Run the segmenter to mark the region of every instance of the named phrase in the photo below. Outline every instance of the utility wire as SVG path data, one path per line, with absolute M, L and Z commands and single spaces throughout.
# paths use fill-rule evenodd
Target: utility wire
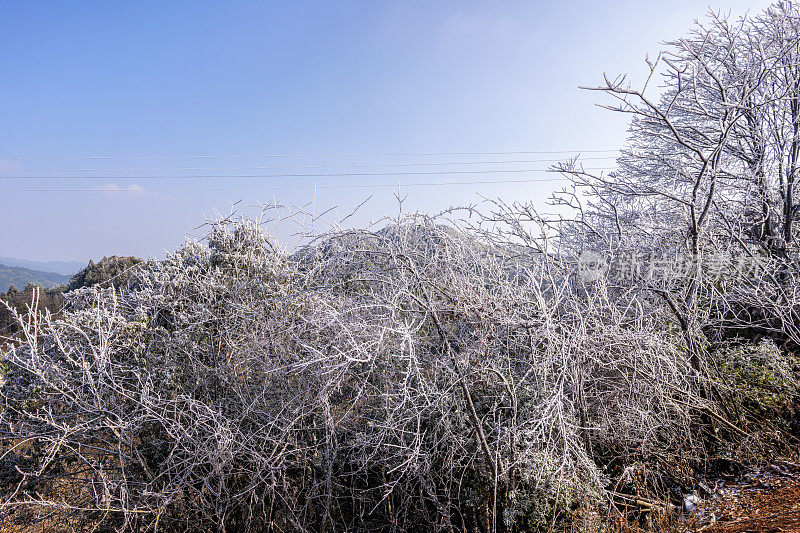
M 206 175 L 146 176 L 107 176 L 103 175 L 73 176 L 0 176 L 3 179 L 21 179 L 25 180 L 44 179 L 91 179 L 114 180 L 140 179 L 144 180 L 157 179 L 225 179 L 306 177 L 386 177 L 420 175 L 447 175 L 470 174 L 494 174 L 540 172 L 552 173 L 557 171 L 546 169 L 500 169 L 494 170 L 412 171 L 377 173 L 366 172 L 362 173 L 294 173 L 251 175 Z M 613 170 L 613 168 L 587 168 L 584 170 Z
M 31 192 L 80 192 L 113 193 L 173 192 L 210 191 L 268 190 L 303 189 L 342 189 L 394 187 L 428 187 L 462 185 L 475 185 L 546 182 L 560 181 L 565 178 L 541 178 L 539 179 L 495 180 L 434 182 L 379 184 L 296 185 L 280 186 L 207 187 L 154 188 L 140 189 L 77 188 L 0 188 L 0 191 Z
M 0 156 L 0 159 L 11 160 L 96 160 L 101 159 L 105 160 L 112 159 L 204 159 L 227 158 L 285 158 L 316 157 L 320 158 L 357 157 L 434 156 L 494 155 L 558 154 L 603 153 L 615 153 L 620 151 L 613 148 L 613 150 L 565 150 L 543 151 L 510 151 L 488 152 L 428 152 L 386 153 L 351 153 L 285 154 L 256 154 L 234 155 L 132 155 L 110 156 L 106 155 L 82 156 Z
M 133 171 L 163 172 L 172 171 L 234 170 L 263 170 L 285 168 L 356 168 L 391 167 L 438 166 L 478 165 L 487 164 L 502 164 L 555 163 L 563 161 L 563 159 L 551 158 L 547 159 L 475 161 L 431 162 L 394 163 L 355 164 L 343 165 L 281 165 L 238 167 L 211 167 L 141 168 L 64 168 L 6 169 L 6 171 L 23 172 L 58 172 Z M 580 158 L 580 161 L 595 160 L 608 160 L 617 159 L 617 156 L 594 157 Z

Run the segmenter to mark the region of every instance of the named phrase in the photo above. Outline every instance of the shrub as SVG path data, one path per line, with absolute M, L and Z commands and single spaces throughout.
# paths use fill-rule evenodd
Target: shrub
M 663 331 L 664 320 L 649 309 L 622 308 L 601 285 L 588 287 L 570 280 L 570 266 L 549 254 L 520 254 L 518 248 L 489 246 L 476 234 L 463 233 L 415 215 L 378 230 L 327 234 L 293 254 L 285 254 L 251 221 L 213 226 L 206 243 L 191 242 L 164 260 L 142 264 L 123 287 L 95 285 L 67 293 L 64 316 L 21 325 L 24 337 L 3 356 L 8 369 L 2 386 L 5 459 L 0 474 L 6 477 L 0 508 L 3 523 L 25 522 L 35 515 L 55 526 L 259 531 L 267 527 L 282 530 L 520 530 L 571 521 L 573 513 L 602 510 L 610 474 L 596 465 L 622 453 L 631 461 L 660 454 L 699 453 L 693 433 L 698 416 L 685 403 L 701 404 L 699 385 L 675 336 Z
M 791 357 L 781 352 L 771 339 L 765 338 L 747 343 L 739 344 L 724 350 L 718 356 L 720 371 L 725 385 L 734 395 L 739 406 L 748 412 L 751 418 L 758 421 L 780 418 L 790 412 L 798 392 L 798 381 Z

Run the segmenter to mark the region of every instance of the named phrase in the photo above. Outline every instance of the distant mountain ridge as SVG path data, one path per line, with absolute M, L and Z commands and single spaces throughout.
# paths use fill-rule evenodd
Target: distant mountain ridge
M 0 263 L 0 292 L 6 291 L 12 285 L 21 291 L 29 283 L 33 283 L 48 288 L 66 284 L 70 281 L 70 276 L 52 272 L 47 272 L 16 266 L 11 266 Z
M 31 270 L 58 274 L 66 276 L 72 276 L 86 266 L 86 262 L 66 261 L 34 261 L 0 256 L 0 264 L 12 267 L 19 267 Z

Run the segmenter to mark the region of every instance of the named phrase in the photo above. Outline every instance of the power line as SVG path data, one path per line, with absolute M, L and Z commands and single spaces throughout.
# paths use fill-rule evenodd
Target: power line
M 110 156 L 106 155 L 82 156 L 0 156 L 0 159 L 11 160 L 98 160 L 121 159 L 204 159 L 227 158 L 296 158 L 305 157 L 309 158 L 316 157 L 320 158 L 357 157 L 394 157 L 417 156 L 453 156 L 476 155 L 520 155 L 553 154 L 606 153 L 612 153 L 620 151 L 615 149 L 607 150 L 565 150 L 543 151 L 510 151 L 488 152 L 418 152 L 396 153 L 344 153 L 290 154 L 256 154 L 234 155 L 132 155 Z
M 41 179 L 89 179 L 118 180 L 139 179 L 143 180 L 158 179 L 236 179 L 259 178 L 316 177 L 387 177 L 421 175 L 448 175 L 471 174 L 498 174 L 536 172 L 558 172 L 548 169 L 500 169 L 496 170 L 426 171 L 413 171 L 378 173 L 296 173 L 249 175 L 195 175 L 157 176 L 107 176 L 103 175 L 75 176 L 0 176 L 3 179 L 22 179 L 26 180 Z M 584 170 L 613 170 L 613 168 L 587 168 Z
M 477 161 L 429 162 L 393 163 L 354 164 L 344 165 L 305 165 L 301 166 L 289 165 L 256 166 L 244 167 L 183 167 L 167 168 L 163 167 L 155 168 L 76 168 L 70 169 L 66 168 L 20 169 L 5 169 L 17 172 L 73 172 L 118 171 L 155 172 L 178 171 L 225 170 L 263 170 L 279 168 L 356 168 L 391 167 L 438 166 L 477 165 L 486 164 L 503 164 L 556 163 L 564 160 L 562 159 L 550 158 L 544 159 Z M 580 161 L 595 160 L 606 160 L 617 159 L 617 156 L 593 157 L 581 158 Z
M 265 186 L 221 187 L 191 187 L 169 188 L 125 189 L 81 188 L 0 188 L 0 191 L 29 192 L 84 192 L 107 193 L 128 193 L 216 191 L 263 190 L 312 189 L 340 189 L 401 187 L 426 187 L 464 185 L 486 185 L 520 183 L 549 182 L 560 181 L 565 178 L 541 178 L 537 179 L 495 180 L 433 182 L 382 184 L 354 184 L 314 185 Z

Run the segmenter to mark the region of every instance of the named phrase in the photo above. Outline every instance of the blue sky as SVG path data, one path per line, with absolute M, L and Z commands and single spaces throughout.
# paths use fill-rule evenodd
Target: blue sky
M 707 3 L 681 0 L 666 2 L 427 2 L 238 2 L 2 2 L 0 10 L 0 158 L 54 156 L 395 153 L 599 150 L 619 148 L 625 140 L 626 119 L 596 108 L 601 96 L 577 89 L 601 81 L 603 72 L 630 73 L 634 81 L 643 79 L 643 56 L 657 52 L 660 41 L 681 36 L 707 9 Z M 192 174 L 164 169 L 183 168 L 277 166 L 269 170 L 201 171 L 205 173 L 348 173 L 342 165 L 497 160 L 498 156 L 377 156 L 356 158 L 188 159 L 0 159 L 0 176 L 43 176 L 51 179 L 0 178 L 2 193 L 0 255 L 39 260 L 86 260 L 112 254 L 158 256 L 179 246 L 187 233 L 239 199 L 244 207 L 274 196 L 287 206 L 315 201 L 317 212 L 336 205 L 343 214 L 373 195 L 353 221 L 359 224 L 396 211 L 392 189 L 311 189 L 199 191 L 158 191 L 178 187 L 237 187 L 383 183 L 545 177 L 542 173 L 464 175 L 287 177 L 254 179 L 138 179 L 134 176 Z M 555 182 L 405 188 L 406 209 L 430 211 L 480 200 L 478 194 L 512 200 L 532 200 L 542 207 Z M 768 2 L 733 0 L 711 4 L 739 14 L 766 6 Z M 481 166 L 489 170 L 546 168 L 547 162 Z M 100 188 L 106 192 L 17 191 L 13 188 Z M 147 171 L 62 171 L 87 168 L 154 169 Z M 377 167 L 381 173 L 428 167 Z M 53 179 L 92 174 L 99 179 Z M 320 164 L 343 167 L 315 170 Z

